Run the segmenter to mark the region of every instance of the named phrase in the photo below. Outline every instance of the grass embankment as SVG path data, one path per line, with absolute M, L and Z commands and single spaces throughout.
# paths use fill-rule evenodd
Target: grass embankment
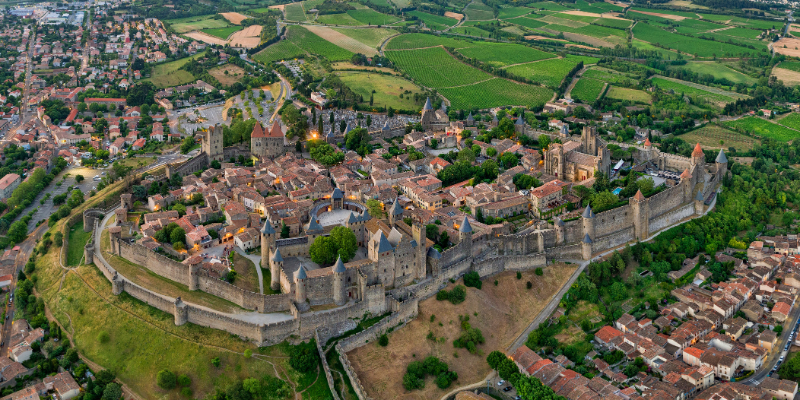
M 66 259 L 64 262 L 66 266 L 77 266 L 82 262 L 83 257 L 84 247 L 90 238 L 91 236 L 91 232 L 84 232 L 82 221 L 72 226 L 69 232 L 68 245 L 66 255 Z
M 110 370 L 142 399 L 183 399 L 176 389 L 168 392 L 157 387 L 155 376 L 158 371 L 165 369 L 190 376 L 193 398 L 203 398 L 217 388 L 223 389 L 245 378 L 269 375 L 293 382 L 298 382 L 297 389 L 309 387 L 300 397 L 305 400 L 326 400 L 331 397 L 321 370 L 304 375 L 292 370 L 288 363 L 288 345 L 259 348 L 226 332 L 202 327 L 190 323 L 179 327 L 174 325 L 174 316 L 149 306 L 125 294 L 116 297 L 111 294 L 111 285 L 96 267 L 84 265 L 66 273 L 58 264 L 60 248 L 54 248 L 36 260 L 37 293 L 45 302 L 48 309 L 73 339 L 80 354 L 102 367 Z M 75 210 L 76 214 L 97 205 L 99 199 L 119 189 L 119 184 L 114 184 Z M 67 220 L 62 220 L 50 229 L 51 233 L 61 231 Z M 248 349 L 258 353 L 258 357 L 246 358 L 243 353 Z M 219 367 L 215 367 L 211 361 L 216 358 L 220 359 Z
M 237 275 L 233 285 L 252 292 L 259 293 L 259 288 L 258 275 L 253 262 L 238 253 L 234 252 L 233 265 Z

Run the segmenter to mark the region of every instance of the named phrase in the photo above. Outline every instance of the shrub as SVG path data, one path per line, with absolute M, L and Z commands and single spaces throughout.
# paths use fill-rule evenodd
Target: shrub
M 177 380 L 175 374 L 168 370 L 162 370 L 157 373 L 157 385 L 163 389 L 168 390 L 175 388 L 177 384 Z
M 522 275 L 521 272 L 517 271 L 519 272 L 516 272 L 516 278 L 517 280 L 521 280 L 522 279 Z
M 531 281 L 527 281 L 526 284 L 527 289 L 531 289 L 532 287 L 532 283 Z
M 471 271 L 464 276 L 464 285 L 467 287 L 474 287 L 481 290 L 482 284 L 478 271 Z
M 538 276 L 542 276 L 543 274 L 543 269 L 541 268 L 536 268 L 535 270 L 535 274 Z
M 466 291 L 464 285 L 458 285 L 452 289 L 449 293 L 449 301 L 453 304 L 460 304 L 465 300 L 466 296 Z
M 190 388 L 186 387 L 183 387 L 180 392 L 182 396 L 189 398 L 191 398 L 193 394 L 192 390 Z
M 221 362 L 219 358 L 220 357 L 216 357 L 211 360 L 212 365 L 216 367 L 220 367 L 221 363 Z
M 312 371 L 317 368 L 318 358 L 318 354 L 315 343 L 313 340 L 307 343 L 302 343 L 293 347 L 290 351 L 290 358 L 289 362 L 291 367 L 301 373 Z
M 389 341 L 388 337 L 386 334 L 382 334 L 379 338 L 378 344 L 383 347 L 385 347 L 388 345 Z
M 101 343 L 105 344 L 105 343 L 109 342 L 110 338 L 110 336 L 108 332 L 106 331 L 102 331 L 98 333 L 97 340 Z
M 252 356 L 252 350 L 248 349 L 247 348 L 244 352 L 244 356 L 247 358 L 251 358 Z
M 186 387 L 191 385 L 191 380 L 188 376 L 184 374 L 179 376 L 177 381 L 180 386 L 185 387 Z
M 449 292 L 446 290 L 439 290 L 441 291 L 437 292 L 436 298 L 438 301 L 442 301 L 450 299 L 449 298 Z
M 498 286 L 499 283 L 498 280 L 495 280 L 494 283 L 495 286 Z

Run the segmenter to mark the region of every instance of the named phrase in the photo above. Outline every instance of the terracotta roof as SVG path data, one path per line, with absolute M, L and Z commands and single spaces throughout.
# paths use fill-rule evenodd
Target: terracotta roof
M 688 170 L 689 169 L 685 169 L 680 176 L 681 179 L 687 179 L 691 177 L 691 175 Z
M 595 335 L 595 337 L 601 340 L 606 343 L 609 343 L 612 338 L 624 335 L 620 331 L 610 326 L 605 326 L 599 330 Z
M 704 156 L 703 150 L 702 149 L 699 143 L 697 143 L 692 153 L 692 157 L 699 157 Z
M 253 130 L 251 134 L 251 138 L 261 138 L 266 137 L 265 133 L 260 123 L 258 121 L 254 126 Z
M 280 126 L 280 124 L 277 119 L 273 124 L 273 125 L 268 132 L 265 132 L 265 137 L 280 137 L 282 138 L 284 136 Z
M 652 145 L 649 139 L 650 138 L 646 138 L 645 143 L 644 141 L 644 146 L 650 146 Z

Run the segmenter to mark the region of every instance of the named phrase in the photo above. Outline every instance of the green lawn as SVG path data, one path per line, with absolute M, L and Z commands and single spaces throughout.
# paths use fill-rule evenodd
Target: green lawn
M 241 26 L 231 26 L 226 28 L 206 29 L 202 31 L 208 34 L 219 38 L 224 40 L 228 38 L 232 34 L 244 28 Z
M 746 75 L 720 63 L 710 62 L 690 62 L 680 68 L 686 69 L 696 73 L 712 75 L 717 78 L 723 78 L 728 80 L 735 84 L 740 83 L 751 85 L 757 82 L 757 79 Z
M 196 79 L 192 74 L 184 70 L 180 70 L 180 68 L 191 60 L 200 58 L 205 56 L 205 52 L 170 62 L 155 65 L 151 73 L 151 77 L 143 80 L 146 81 L 150 81 L 159 88 L 171 87 L 192 82 Z
M 230 26 L 231 24 L 221 16 L 217 14 L 199 16 L 177 19 L 169 20 L 165 20 L 176 33 L 185 33 L 197 30 L 220 28 L 224 28 Z
M 68 242 L 68 246 L 66 254 L 66 260 L 63 260 L 66 266 L 76 266 L 80 265 L 84 254 L 84 247 L 90 238 L 91 236 L 91 232 L 84 232 L 82 221 L 72 226 L 69 232 Z

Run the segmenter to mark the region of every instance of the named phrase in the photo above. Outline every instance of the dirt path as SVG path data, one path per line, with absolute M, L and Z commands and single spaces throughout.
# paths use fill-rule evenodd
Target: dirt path
M 381 43 L 379 53 L 382 57 L 385 56 L 384 53 L 385 47 L 391 39 L 400 35 L 400 33 L 398 33 L 388 37 Z
M 573 76 L 572 80 L 569 85 L 565 91 L 564 99 L 571 99 L 571 92 L 576 84 L 583 74 L 588 68 L 589 66 L 584 65 L 584 67 Z
M 546 60 L 559 59 L 563 57 L 551 57 L 553 58 L 549 58 L 532 61 L 519 63 L 507 65 L 500 68 L 502 69 L 506 69 L 507 68 L 516 66 L 521 65 L 530 64 Z

